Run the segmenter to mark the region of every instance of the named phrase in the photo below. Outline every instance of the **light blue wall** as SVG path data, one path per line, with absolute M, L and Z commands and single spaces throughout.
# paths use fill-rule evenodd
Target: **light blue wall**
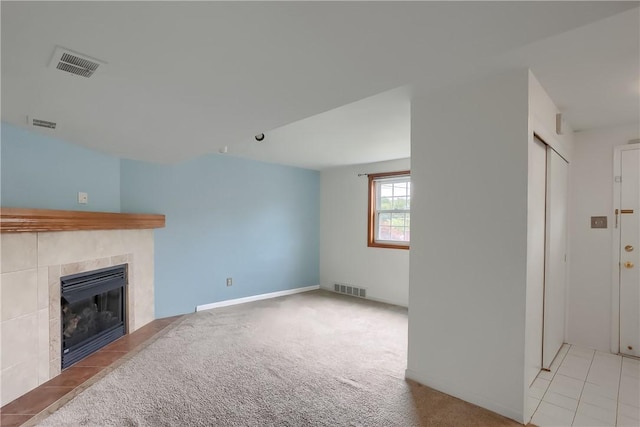
M 166 227 L 155 231 L 155 300 L 156 318 L 191 312 L 199 305 L 231 299 L 319 284 L 319 172 L 252 161 L 219 155 L 210 155 L 182 164 L 170 166 L 127 160 L 121 161 L 121 203 L 123 211 L 166 214 Z M 227 287 L 224 280 L 233 277 L 233 286 Z
M 118 212 L 120 208 L 120 160 L 116 157 L 100 153 L 47 136 L 2 122 L 1 127 L 1 206 L 6 207 L 39 208 L 68 210 L 108 211 Z M 85 205 L 77 204 L 77 195 L 79 191 L 88 192 L 89 203 Z
M 160 213 L 166 215 L 166 228 L 155 230 L 155 295 L 156 317 L 192 312 L 196 305 L 319 284 L 319 203 L 320 177 L 319 172 L 216 155 L 205 156 L 180 165 L 160 165 L 117 158 L 2 122 L 0 160 L 1 168 L 1 206 L 98 211 Z M 89 193 L 89 205 L 77 204 L 77 191 Z M 233 277 L 234 285 L 226 288 L 226 277 Z

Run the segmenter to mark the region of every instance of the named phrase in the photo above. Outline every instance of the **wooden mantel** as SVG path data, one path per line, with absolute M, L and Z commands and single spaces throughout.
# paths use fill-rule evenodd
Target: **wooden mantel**
M 70 231 L 83 230 L 106 230 L 129 229 L 142 229 L 161 228 L 165 227 L 165 216 L 157 214 L 143 214 L 73 211 L 17 208 L 0 208 L 0 232 L 5 233 L 28 232 Z

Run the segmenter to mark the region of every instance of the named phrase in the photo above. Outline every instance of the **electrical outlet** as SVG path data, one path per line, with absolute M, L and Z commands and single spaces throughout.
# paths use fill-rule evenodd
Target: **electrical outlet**
M 78 192 L 78 203 L 81 204 L 87 204 L 88 202 L 88 193 L 84 192 Z
M 230 277 L 226 279 L 226 286 L 232 286 L 233 282 L 231 277 Z

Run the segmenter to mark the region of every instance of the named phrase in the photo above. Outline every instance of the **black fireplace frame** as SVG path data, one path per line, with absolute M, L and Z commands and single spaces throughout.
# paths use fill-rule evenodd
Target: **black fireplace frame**
M 79 343 L 67 347 L 63 331 L 64 327 L 61 309 L 61 359 L 62 369 L 69 367 L 84 358 L 110 343 L 123 336 L 127 333 L 127 315 L 126 311 L 127 303 L 128 271 L 128 264 L 121 265 L 60 277 L 61 291 L 61 299 L 71 303 L 85 299 L 120 288 L 120 298 L 119 302 L 122 319 L 119 323 Z

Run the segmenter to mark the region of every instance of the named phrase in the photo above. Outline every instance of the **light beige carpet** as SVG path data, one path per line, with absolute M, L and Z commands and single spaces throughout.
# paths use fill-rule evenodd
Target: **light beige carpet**
M 407 426 L 517 425 L 510 420 L 436 391 L 405 381 L 407 337 L 407 309 L 338 295 L 323 290 L 290 296 L 201 312 L 187 316 L 148 347 L 83 392 L 42 422 L 43 426 Z

